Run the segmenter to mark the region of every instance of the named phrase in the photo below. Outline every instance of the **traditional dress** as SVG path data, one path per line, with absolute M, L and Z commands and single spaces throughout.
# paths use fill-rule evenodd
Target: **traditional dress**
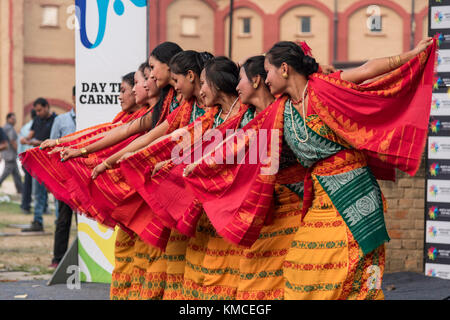
M 102 175 L 99 180 L 91 180 L 91 170 L 110 156 L 123 148 L 143 133 L 132 136 L 115 145 L 90 154 L 86 158 L 82 157 L 73 158 L 61 163 L 58 153 L 48 155 L 49 149 L 43 150 L 36 148 L 30 150 L 20 155 L 24 167 L 39 181 L 44 183 L 57 199 L 66 203 L 75 210 L 105 225 L 113 228 L 118 223 L 111 218 L 108 211 L 111 207 L 110 201 L 112 201 L 114 196 L 121 195 L 128 190 L 120 184 L 114 184 L 115 175 L 113 170 Z M 94 130 L 86 129 L 89 133 L 68 143 L 59 145 L 63 147 L 81 148 L 103 138 L 104 134 L 115 127 L 134 120 L 141 121 L 138 119 L 153 109 L 146 108 L 129 115 L 122 112 L 117 115 L 113 123 L 96 126 Z M 174 110 L 178 105 L 174 89 L 171 88 L 164 101 L 162 117 L 167 117 L 170 110 Z M 91 197 L 95 197 L 97 201 L 93 202 Z M 107 191 L 103 193 L 98 189 Z
M 135 276 L 127 284 L 117 279 L 113 283 L 119 287 L 112 288 L 111 298 L 116 299 L 125 298 L 186 299 L 283 299 L 284 292 L 283 264 L 294 235 L 300 223 L 302 187 L 305 171 L 299 166 L 292 153 L 287 148 L 282 157 L 282 169 L 276 178 L 274 212 L 271 223 L 264 227 L 258 240 L 250 249 L 230 244 L 217 234 L 208 218 L 198 206 L 192 206 L 178 222 L 168 217 L 177 209 L 167 207 L 157 199 L 150 197 L 152 192 L 151 185 L 166 185 L 165 175 L 175 166 L 168 166 L 147 182 L 147 191 L 136 187 L 147 202 L 157 207 L 161 206 L 162 211 L 155 211 L 166 225 L 174 226 L 180 231 L 172 231 L 165 247 L 160 250 L 148 246 L 145 254 L 148 258 L 146 266 L 138 256 L 143 256 L 142 252 L 135 253 Z M 241 128 L 246 126 L 254 116 L 251 112 L 246 112 L 238 123 Z M 119 260 L 124 261 L 120 245 L 117 254 Z M 139 287 L 143 288 L 137 294 L 133 288 Z M 130 174 L 144 171 L 135 168 Z M 143 275 L 139 286 L 139 274 Z M 277 105 L 286 99 L 277 100 Z M 172 188 L 165 186 L 167 192 Z M 235 124 L 227 126 L 236 128 Z M 129 255 L 125 261 L 131 260 Z
M 111 293 L 111 299 L 160 299 L 164 297 L 178 297 L 178 292 L 181 288 L 184 270 L 184 258 L 188 237 L 177 232 L 171 232 L 157 219 L 152 219 L 153 212 L 148 206 L 140 205 L 137 210 L 123 212 L 124 216 L 145 228 L 141 232 L 131 236 L 122 230 L 117 231 L 115 258 L 116 265 L 112 276 Z M 151 181 L 151 173 L 155 164 L 171 158 L 171 150 L 177 142 L 168 139 L 146 149 L 123 161 L 121 165 L 122 173 L 140 194 L 146 196 L 145 185 Z M 203 112 L 198 113 L 201 108 L 191 103 L 190 107 L 186 106 L 171 114 L 168 119 L 170 126 L 167 134 L 196 121 L 201 127 L 200 137 L 215 124 L 221 124 L 217 108 L 210 108 L 204 116 L 200 116 Z M 241 121 L 247 123 L 252 117 L 254 111 L 242 104 L 239 114 L 229 121 L 235 123 Z M 188 129 L 193 137 L 195 124 L 191 124 Z M 141 227 L 136 227 L 132 229 L 140 231 Z M 160 249 L 164 248 L 164 252 Z
M 412 175 L 418 170 L 428 130 L 436 47 L 436 42 L 426 50 L 387 76 L 367 85 L 356 85 L 340 79 L 340 73 L 328 76 L 317 74 L 310 76 L 308 90 L 308 111 L 303 119 L 289 101 L 269 107 L 251 122 L 248 129 L 277 129 L 303 168 L 304 188 L 302 213 L 290 231 L 293 235 L 282 265 L 281 273 L 284 282 L 282 299 L 383 299 L 381 285 L 385 261 L 384 243 L 389 240 L 383 214 L 386 208 L 377 179 L 394 179 L 395 167 Z M 233 298 L 236 290 L 231 285 L 240 273 L 236 262 L 239 257 L 231 256 L 226 261 L 216 257 L 234 251 L 232 244 L 253 248 L 261 238 L 264 229 L 275 217 L 271 204 L 277 189 L 275 174 L 261 173 L 268 166 L 261 163 L 255 165 L 241 164 L 236 165 L 217 164 L 214 153 L 197 166 L 186 180 L 187 187 L 173 185 L 185 166 L 181 165 L 165 177 L 165 184 L 154 185 L 152 197 L 162 203 L 149 206 L 156 209 L 161 205 L 176 220 L 183 220 L 190 215 L 177 214 L 175 210 L 189 212 L 190 203 L 200 201 L 210 225 L 201 218 L 196 227 L 203 231 L 191 240 L 198 254 L 190 257 L 186 253 L 186 264 L 189 269 L 185 272 L 182 296 L 190 298 Z M 249 277 L 266 277 L 277 273 L 264 264 L 255 267 L 260 273 L 250 273 Z M 276 152 L 270 142 L 269 153 Z M 201 240 L 207 233 L 211 236 L 208 240 Z M 221 243 L 217 235 L 228 241 Z M 217 284 L 217 292 L 209 291 Z M 182 200 L 175 196 L 182 193 Z M 198 245 L 198 241 L 208 245 Z M 221 288 L 220 283 L 228 284 Z

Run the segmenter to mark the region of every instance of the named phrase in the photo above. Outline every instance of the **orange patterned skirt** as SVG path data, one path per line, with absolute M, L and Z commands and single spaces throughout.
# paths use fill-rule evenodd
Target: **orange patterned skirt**
M 313 202 L 292 242 L 291 247 L 283 267 L 283 271 L 286 282 L 285 299 L 294 300 L 332 300 L 339 299 L 364 300 L 383 299 L 384 295 L 381 289 L 381 285 L 385 264 L 385 249 L 384 244 L 365 256 L 341 216 L 337 211 L 328 196 L 320 185 L 317 179 L 313 178 L 315 193 Z
M 273 224 L 263 227 L 260 237 L 250 249 L 230 244 L 217 235 L 205 213 L 199 220 L 195 237 L 190 238 L 173 231 L 165 252 L 148 245 L 137 237 L 133 240 L 123 231 L 119 230 L 117 237 L 115 251 L 116 255 L 111 287 L 111 299 L 192 299 L 196 300 L 221 299 L 227 300 L 238 299 L 253 299 L 262 300 L 283 299 L 284 293 L 283 265 L 291 243 L 300 223 L 301 203 L 300 197 L 284 186 L 277 185 L 276 190 L 277 199 Z
M 116 265 L 112 276 L 111 299 L 224 300 L 275 300 L 288 299 L 292 300 L 313 299 L 323 300 L 334 299 L 382 299 L 381 282 L 385 264 L 384 245 L 365 257 L 349 230 L 315 178 L 316 195 L 313 204 L 302 222 L 301 219 L 301 198 L 283 185 L 276 185 L 276 199 L 273 223 L 263 228 L 258 239 L 250 249 L 230 244 L 218 235 L 205 214 L 199 219 L 195 237 L 190 238 L 173 231 L 165 253 L 146 244 L 137 237 L 133 240 L 123 231 L 118 233 L 116 244 Z

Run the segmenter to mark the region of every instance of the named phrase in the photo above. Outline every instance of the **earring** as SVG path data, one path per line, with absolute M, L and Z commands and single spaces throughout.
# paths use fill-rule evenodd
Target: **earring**
M 258 84 L 256 83 L 254 83 L 253 86 L 254 89 L 257 89 L 258 88 Z
M 282 76 L 284 79 L 288 79 L 288 75 L 286 72 L 282 74 Z

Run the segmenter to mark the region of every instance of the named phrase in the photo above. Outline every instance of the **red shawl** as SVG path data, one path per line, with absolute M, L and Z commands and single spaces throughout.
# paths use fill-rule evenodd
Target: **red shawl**
M 92 207 L 92 196 L 98 196 L 92 188 L 93 182 L 91 178 L 91 172 L 94 167 L 110 156 L 123 148 L 143 133 L 132 136 L 117 144 L 91 154 L 86 158 L 81 157 L 69 159 L 70 160 L 61 163 L 59 153 L 48 155 L 49 149 L 41 150 L 37 147 L 19 155 L 24 166 L 39 182 L 44 183 L 48 190 L 54 194 L 55 198 L 66 203 L 74 209 L 92 218 L 98 217 L 97 221 L 113 228 L 115 224 L 107 215 L 103 216 L 99 216 L 99 208 Z M 76 148 L 80 148 L 93 143 L 103 137 L 96 138 L 97 135 L 108 131 L 117 126 L 122 125 L 125 121 L 128 123 L 145 115 L 150 110 L 147 108 L 142 108 L 132 114 L 122 112 L 117 115 L 112 123 L 107 123 L 83 130 L 89 133 L 69 143 L 60 145 Z M 171 88 L 165 100 L 162 114 L 167 114 L 175 94 L 175 90 Z M 113 187 L 114 191 L 110 190 L 115 194 L 124 192 L 122 185 L 111 183 L 107 188 Z M 105 201 L 98 201 L 100 208 L 104 208 Z M 103 176 L 99 181 L 107 182 Z M 114 178 L 110 177 L 109 183 Z
M 368 162 L 378 177 L 393 178 L 394 167 L 413 175 L 417 171 L 425 144 L 429 119 L 436 52 L 436 40 L 426 50 L 390 74 L 373 83 L 360 86 L 321 74 L 312 75 L 309 82 L 310 105 L 326 124 L 353 147 L 364 152 L 368 158 Z M 269 205 L 273 197 L 273 176 L 262 176 L 259 170 L 262 164 L 254 165 L 248 164 L 228 165 L 209 164 L 205 161 L 197 166 L 188 179 L 181 178 L 183 165 L 176 166 L 163 184 L 157 184 L 158 180 L 154 179 L 151 197 L 164 204 L 167 212 L 170 208 L 176 221 L 177 215 L 189 209 L 195 198 L 199 199 L 212 224 L 220 235 L 231 242 L 238 245 L 251 246 L 258 237 L 259 232 L 265 221 L 269 219 L 271 210 Z M 278 100 L 247 125 L 245 130 L 277 129 L 283 131 L 283 119 L 284 105 Z M 389 169 L 386 176 L 381 169 Z M 188 182 L 184 187 L 182 181 Z
M 160 200 L 164 202 L 164 199 L 154 199 L 152 196 L 154 182 L 158 184 L 163 180 L 166 173 L 173 167 L 173 163 L 163 168 L 153 178 L 151 175 L 155 164 L 172 158 L 172 151 L 179 143 L 177 140 L 169 138 L 157 143 L 129 158 L 121 163 L 121 170 L 130 185 L 137 190 L 142 199 L 146 200 L 146 205 L 140 206 L 137 211 L 133 209 L 134 215 L 124 211 L 121 217 L 114 216 L 119 221 L 124 224 L 138 234 L 140 238 L 154 246 L 164 249 L 167 243 L 170 232 L 169 226 L 173 223 L 171 217 L 160 205 Z M 205 115 L 199 118 L 185 129 L 191 138 L 191 147 L 194 143 L 194 136 L 202 137 L 207 130 L 212 127 L 217 112 L 217 108 L 212 108 L 207 111 Z M 217 128 L 221 130 L 232 127 L 239 123 L 249 106 L 242 105 L 239 114 Z M 191 213 L 197 215 L 201 208 L 194 204 L 191 208 Z M 172 194 L 177 191 L 169 189 L 168 192 Z M 176 118 L 172 124 L 177 122 Z M 194 130 L 198 130 L 195 134 Z

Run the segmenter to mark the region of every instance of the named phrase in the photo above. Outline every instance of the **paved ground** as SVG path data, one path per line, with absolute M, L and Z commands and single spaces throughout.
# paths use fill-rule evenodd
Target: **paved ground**
M 47 280 L 25 280 L 9 282 L 4 275 L 0 282 L 0 300 L 18 300 L 22 299 L 33 300 L 109 300 L 109 284 L 86 283 L 82 283 L 80 289 L 69 290 L 65 284 L 59 284 L 50 286 L 46 286 Z M 402 273 L 385 274 L 383 286 L 386 300 L 439 300 L 450 299 L 450 280 L 446 280 L 437 278 L 430 278 L 418 273 L 402 272 Z

